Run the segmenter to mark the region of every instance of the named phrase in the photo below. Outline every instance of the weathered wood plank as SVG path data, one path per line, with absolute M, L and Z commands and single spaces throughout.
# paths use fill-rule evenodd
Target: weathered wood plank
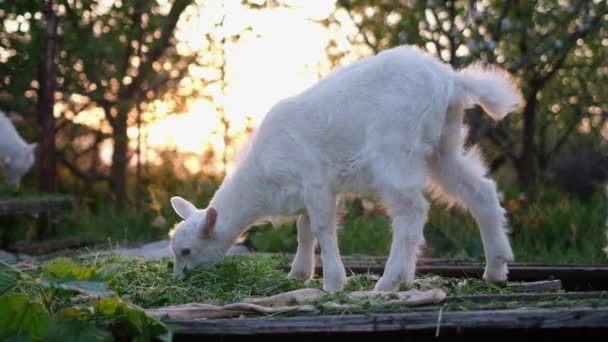
M 74 202 L 74 198 L 67 196 L 58 197 L 38 198 L 6 198 L 0 199 L 0 215 L 27 214 L 35 214 L 47 212 L 66 210 L 73 208 Z
M 74 254 L 74 249 L 89 246 L 92 241 L 79 237 L 65 237 L 67 238 L 55 239 L 51 239 L 43 241 L 32 242 L 26 241 L 20 241 L 6 249 L 12 252 L 23 254 L 44 256 L 44 259 L 49 259 L 58 256 Z
M 521 309 L 511 310 L 439 312 L 439 310 L 423 312 L 419 311 L 403 313 L 356 315 L 344 315 L 309 317 L 269 318 L 219 319 L 212 319 L 197 321 L 165 321 L 169 324 L 177 328 L 177 333 L 184 331 L 191 335 L 242 335 L 316 333 L 342 333 L 407 331 L 459 329 L 492 329 L 511 330 L 532 329 L 606 328 L 608 324 L 608 309 L 600 309 L 578 308 L 576 309 L 543 309 L 527 310 Z
M 563 299 L 566 300 L 601 299 L 608 299 L 608 291 L 590 291 L 588 292 L 556 293 L 521 293 L 513 294 L 469 295 L 455 296 L 447 297 L 445 303 L 469 302 L 478 303 L 503 302 L 514 302 L 531 303 L 543 301 Z
M 592 290 L 608 290 L 608 267 L 592 266 L 582 266 L 578 267 L 566 266 L 540 266 L 514 265 L 509 268 L 509 280 L 514 282 L 523 281 L 527 282 L 559 279 L 562 283 L 563 288 L 569 291 Z M 479 267 L 462 265 L 442 266 L 422 266 L 416 271 L 420 274 L 434 274 L 449 277 L 468 277 L 481 278 L 484 271 L 484 267 Z
M 382 268 L 384 268 L 388 256 L 379 256 L 369 255 L 353 254 L 351 255 L 342 255 L 341 258 L 346 268 L 347 267 L 363 268 L 372 266 Z M 435 265 L 433 266 L 461 266 L 484 267 L 485 263 L 479 260 L 475 260 L 454 258 L 443 258 L 421 257 L 417 259 L 419 267 Z M 516 261 L 509 264 L 513 267 L 535 266 L 550 267 L 562 266 L 560 267 L 593 267 L 608 268 L 608 263 L 600 264 L 579 264 L 575 263 L 559 264 L 543 262 L 528 262 Z M 296 256 L 292 253 L 272 253 L 254 252 L 253 256 L 284 256 L 291 260 Z M 323 261 L 319 253 L 315 254 L 316 261 L 316 265 L 321 265 Z
M 509 267 L 509 281 L 516 282 L 530 282 L 560 279 L 563 289 L 570 291 L 575 291 L 608 290 L 608 266 L 591 265 L 587 266 L 553 265 L 544 266 L 528 265 L 513 265 Z M 417 269 L 417 274 L 422 275 L 437 275 L 446 277 L 465 278 L 474 278 L 481 279 L 484 271 L 484 265 L 456 265 L 420 265 Z M 357 274 L 363 274 L 368 273 L 380 275 L 384 272 L 384 268 L 375 266 L 369 267 L 365 267 L 347 266 L 348 271 Z M 322 267 L 318 266 L 315 273 L 322 276 Z M 289 271 L 289 266 L 281 267 L 284 271 Z
M 510 292 L 540 292 L 557 291 L 562 289 L 562 282 L 558 279 L 556 280 L 547 280 L 530 282 L 512 283 L 508 283 L 507 287 Z

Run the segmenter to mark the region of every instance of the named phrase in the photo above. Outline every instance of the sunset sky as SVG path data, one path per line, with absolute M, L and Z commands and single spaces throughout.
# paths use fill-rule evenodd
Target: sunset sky
M 250 25 L 258 36 L 248 35 L 241 39 L 238 44 L 227 52 L 228 81 L 230 85 L 223 100 L 226 107 L 226 112 L 236 132 L 242 131 L 245 127 L 248 114 L 252 117 L 254 127 L 258 124 L 270 107 L 281 98 L 294 94 L 318 80 L 320 71 L 319 67 L 324 67 L 325 49 L 329 37 L 326 29 L 314 20 L 326 17 L 333 9 L 334 1 L 320 0 L 292 0 L 288 2 L 294 7 L 259 10 L 255 11 L 240 6 L 238 1 L 224 1 L 227 30 L 232 26 L 236 31 L 241 26 Z M 149 148 L 168 146 L 176 147 L 180 151 L 202 153 L 209 143 L 219 154 L 223 150 L 222 135 L 212 133 L 219 125 L 219 115 L 213 108 L 218 104 L 198 99 L 187 113 L 176 115 L 169 115 L 164 119 L 149 126 L 147 141 Z M 200 17 L 187 23 L 179 35 L 189 42 L 191 48 L 203 48 L 201 36 L 208 18 Z M 204 11 L 210 15 L 218 14 L 223 10 L 208 8 Z M 187 166 L 197 172 L 197 163 L 192 162 Z M 104 159 L 111 155 L 107 154 Z

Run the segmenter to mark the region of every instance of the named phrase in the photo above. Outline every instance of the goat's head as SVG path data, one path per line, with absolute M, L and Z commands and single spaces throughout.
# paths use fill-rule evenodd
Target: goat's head
M 18 155 L 10 157 L 8 156 L 2 160 L 8 184 L 16 190 L 20 188 L 22 178 L 29 172 L 33 165 L 35 160 L 35 151 L 37 147 L 37 143 L 32 143 L 26 145 Z
M 193 204 L 178 196 L 171 197 L 171 203 L 173 208 L 183 221 L 177 224 L 170 234 L 171 239 L 170 244 L 171 251 L 174 255 L 174 276 L 181 277 L 185 270 L 195 268 L 199 266 L 210 266 L 218 262 L 226 252 L 226 244 L 217 233 L 216 228 L 216 223 L 218 214 L 215 208 L 211 207 L 204 209 L 197 209 Z

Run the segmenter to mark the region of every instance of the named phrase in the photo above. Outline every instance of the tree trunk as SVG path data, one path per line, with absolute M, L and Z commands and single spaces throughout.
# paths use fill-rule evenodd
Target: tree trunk
M 56 173 L 55 140 L 54 99 L 54 94 L 56 86 L 55 65 L 56 39 L 57 35 L 58 19 L 53 9 L 53 1 L 50 0 L 47 5 L 46 14 L 46 40 L 47 42 L 45 58 L 42 63 L 39 83 L 40 83 L 38 120 L 40 129 L 39 134 L 39 144 L 38 148 L 39 160 L 39 190 L 42 192 L 56 192 Z M 40 216 L 38 223 L 37 238 L 43 238 L 51 233 L 51 218 L 45 213 Z
M 137 122 L 136 120 L 138 136 L 137 137 L 137 142 L 136 153 L 137 161 L 136 165 L 135 188 L 135 204 L 137 212 L 139 212 L 141 208 L 143 189 L 142 190 L 143 183 L 142 185 L 141 148 L 141 138 L 142 140 L 141 133 L 141 110 L 138 108 L 136 108 L 137 112 Z
M 56 46 L 56 35 L 58 23 L 57 17 L 53 10 L 53 1 L 51 0 L 48 4 L 46 12 L 47 21 L 46 34 L 47 45 L 46 54 L 40 80 L 39 117 L 40 132 L 39 151 L 40 156 L 39 165 L 40 172 L 39 187 L 41 191 L 48 192 L 54 192 L 56 189 L 56 172 L 55 149 L 54 93 L 56 87 L 55 74 L 55 65 L 54 61 Z
M 111 175 L 110 183 L 112 191 L 114 195 L 115 204 L 117 209 L 122 210 L 126 204 L 127 198 L 126 186 L 127 166 L 127 153 L 128 147 L 127 124 L 127 113 L 128 109 L 119 108 L 113 127 L 114 145 L 112 158 Z
M 532 85 L 532 90 L 526 99 L 526 104 L 523 113 L 523 142 L 522 151 L 517 163 L 516 168 L 520 190 L 524 192 L 529 201 L 533 201 L 536 197 L 537 193 L 537 160 L 534 140 L 536 128 L 536 117 L 537 89 L 536 85 Z

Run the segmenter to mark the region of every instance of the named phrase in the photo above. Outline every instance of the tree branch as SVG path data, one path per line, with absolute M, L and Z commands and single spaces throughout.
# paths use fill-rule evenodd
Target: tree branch
M 109 181 L 110 177 L 106 175 L 95 172 L 91 173 L 83 170 L 74 162 L 70 160 L 63 154 L 59 154 L 60 162 L 70 170 L 74 175 L 82 180 L 87 182 L 102 181 Z
M 111 105 L 109 101 L 105 101 L 105 100 L 100 103 L 104 111 L 104 114 L 106 118 L 109 122 L 112 127 L 115 127 L 117 122 L 116 121 L 115 117 L 112 115 L 111 110 Z
M 558 56 L 557 60 L 553 66 L 551 70 L 544 75 L 536 77 L 538 82 L 541 87 L 552 78 L 553 75 L 561 68 L 565 61 L 567 57 L 576 44 L 577 40 L 585 37 L 591 32 L 595 31 L 599 26 L 603 19 L 602 20 L 603 15 L 599 15 L 593 18 L 587 27 L 580 30 L 576 30 L 566 38 L 563 46 L 562 53 Z
M 144 10 L 144 3 L 140 0 L 136 0 L 133 12 L 132 20 L 133 24 L 133 28 L 127 43 L 126 49 L 123 62 L 123 69 L 120 75 L 127 75 L 131 59 L 135 49 L 132 45 L 133 40 L 137 41 L 137 51 L 135 51 L 135 55 L 139 55 L 141 51 L 142 40 L 143 32 L 141 22 L 142 24 L 142 17 Z M 126 91 L 125 85 L 121 82 L 119 93 L 119 98 L 123 99 Z
M 365 33 L 361 24 L 356 23 L 352 14 L 352 9 L 351 5 L 349 1 L 343 1 L 341 0 L 340 3 L 346 10 L 346 12 L 352 22 L 357 28 L 357 30 L 362 37 L 368 47 L 371 48 L 374 54 L 377 54 L 379 51 L 377 44 L 373 44 L 369 39 Z
M 449 62 L 445 60 L 444 59 L 441 53 L 443 49 L 440 44 L 433 36 L 433 32 L 431 32 L 431 37 L 429 38 L 432 44 L 434 45 L 437 52 L 437 57 L 441 60 L 445 62 Z M 441 24 L 435 11 L 434 8 L 431 8 L 431 12 L 435 21 L 436 21 L 438 27 L 441 32 L 445 33 L 445 32 L 441 26 Z M 425 20 L 429 25 L 430 27 L 430 22 L 426 19 L 425 15 Z
M 500 148 L 503 154 L 509 158 L 512 162 L 516 162 L 518 160 L 518 156 L 515 154 L 513 145 L 508 136 L 502 128 L 496 127 L 495 129 L 488 132 L 487 136 L 490 141 L 495 145 Z
M 556 142 L 547 155 L 547 160 L 549 160 L 549 158 L 560 150 L 568 139 L 569 137 L 576 127 L 578 123 L 577 124 L 576 119 L 574 122 L 570 124 L 566 130 L 556 141 Z
M 448 2 L 448 11 L 450 19 L 450 27 L 447 36 L 449 44 L 450 60 L 450 64 L 455 67 L 457 66 L 456 55 L 456 46 L 454 34 L 455 23 L 456 13 L 455 5 L 455 1 Z
M 142 84 L 150 69 L 152 71 L 152 64 L 158 60 L 166 49 L 170 46 L 170 41 L 173 36 L 174 31 L 180 16 L 188 5 L 192 4 L 192 0 L 175 0 L 175 1 L 167 17 L 165 24 L 162 29 L 162 34 L 156 45 L 152 48 L 150 50 L 146 57 L 146 62 L 141 64 L 137 75 L 127 89 L 123 94 L 122 100 L 131 99 L 133 95 Z

